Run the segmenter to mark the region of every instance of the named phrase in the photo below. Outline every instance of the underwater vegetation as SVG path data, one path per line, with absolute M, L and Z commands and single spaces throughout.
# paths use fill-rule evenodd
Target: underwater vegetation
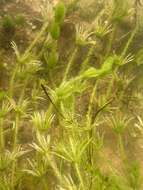
M 0 190 L 143 190 L 143 90 L 142 86 L 143 82 L 143 16 L 142 12 L 143 8 L 142 2 L 138 0 L 88 0 L 70 0 L 52 1 L 48 0 L 34 1 L 32 5 L 27 3 L 13 0 L 2 1 L 1 2 L 0 27 L 0 86 Z

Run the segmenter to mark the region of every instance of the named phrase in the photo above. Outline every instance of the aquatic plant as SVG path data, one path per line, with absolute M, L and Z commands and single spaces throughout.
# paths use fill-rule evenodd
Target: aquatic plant
M 135 88 L 131 91 L 130 85 L 132 80 L 127 73 L 133 73 L 132 66 L 128 72 L 127 68 L 133 64 L 142 65 L 142 48 L 136 52 L 130 52 L 130 46 L 133 42 L 137 28 L 132 30 L 129 37 L 125 39 L 120 49 L 116 48 L 117 38 L 122 37 L 118 35 L 117 30 L 121 23 L 125 19 L 127 9 L 123 2 L 115 1 L 102 2 L 104 6 L 101 14 L 98 14 L 92 23 L 91 27 L 81 21 L 75 25 L 75 39 L 70 55 L 63 60 L 62 55 L 64 51 L 60 52 L 61 45 L 64 41 L 60 41 L 63 24 L 70 15 L 74 14 L 74 9 L 78 5 L 79 1 L 75 0 L 68 4 L 61 2 L 54 6 L 52 3 L 45 1 L 42 10 L 42 25 L 34 39 L 24 51 L 19 48 L 19 44 L 12 42 L 12 48 L 15 54 L 14 63 L 10 68 L 7 90 L 1 91 L 0 96 L 1 103 L 0 116 L 0 189 L 5 190 L 12 190 L 26 188 L 30 190 L 37 189 L 51 190 L 55 189 L 64 190 L 101 190 L 105 189 L 122 190 L 138 190 L 143 188 L 142 179 L 140 171 L 140 163 L 136 159 L 130 160 L 128 154 L 128 149 L 126 146 L 126 138 L 138 128 L 142 136 L 142 121 L 141 114 L 142 108 L 140 103 L 142 99 L 142 93 L 140 96 L 139 103 L 134 103 L 134 96 L 137 92 Z M 24 144 L 21 139 L 23 127 L 27 132 L 24 137 L 25 138 L 30 135 L 30 140 Z M 100 44 L 104 45 L 99 53 L 98 48 Z M 45 13 L 50 10 L 48 18 Z M 43 76 L 44 69 L 46 69 L 47 73 Z M 129 95 L 131 100 L 126 100 Z M 95 59 L 96 56 L 101 59 Z M 109 41 L 106 45 L 106 40 Z

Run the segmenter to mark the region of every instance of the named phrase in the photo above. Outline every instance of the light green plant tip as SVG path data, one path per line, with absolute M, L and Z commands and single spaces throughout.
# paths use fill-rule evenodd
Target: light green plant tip
M 53 39 L 56 40 L 59 38 L 60 34 L 60 27 L 58 23 L 56 22 L 55 22 L 51 24 L 50 33 Z
M 66 12 L 66 8 L 64 4 L 64 3 L 61 2 L 57 4 L 55 8 L 55 21 L 60 24 L 62 23 L 65 17 Z

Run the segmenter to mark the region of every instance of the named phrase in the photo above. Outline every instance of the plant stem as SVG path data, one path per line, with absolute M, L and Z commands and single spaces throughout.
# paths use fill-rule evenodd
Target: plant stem
M 28 55 L 26 54 L 30 54 L 28 53 L 31 52 L 31 51 L 39 40 L 42 35 L 43 35 L 49 24 L 50 23 L 44 23 L 42 27 L 40 33 L 39 31 L 36 37 L 26 50 L 23 56 Z
M 14 128 L 15 126 L 14 133 L 13 147 L 13 151 L 17 150 L 16 149 L 17 142 L 18 138 L 17 140 L 18 134 L 18 128 L 20 120 L 20 116 L 19 113 L 16 113 L 15 124 Z
M 131 35 L 126 44 L 121 55 L 122 58 L 124 58 L 127 52 L 129 47 L 133 40 L 133 38 L 134 38 L 137 31 L 137 28 L 139 27 L 135 27 L 135 28 L 131 34 Z
M 87 55 L 86 54 L 86 59 L 82 62 L 80 72 L 83 72 L 87 67 L 91 57 L 95 49 L 95 47 L 93 44 L 89 49 Z
M 18 134 L 19 126 L 20 118 L 20 114 L 18 113 L 16 113 L 14 130 L 14 134 L 13 147 L 13 152 L 16 151 L 17 146 L 18 142 Z M 21 92 L 18 103 L 18 106 L 21 104 L 24 98 L 25 92 L 29 77 L 27 76 L 25 80 L 24 85 Z M 15 162 L 17 161 L 13 162 L 12 169 L 12 186 L 14 190 L 14 176 L 16 168 L 17 163 Z
M 116 79 L 116 74 L 118 70 L 118 67 L 116 67 L 113 74 L 112 73 L 112 77 L 110 81 L 109 82 L 107 89 L 106 95 L 107 99 L 110 98 L 110 94 L 112 98 L 114 95 L 113 90 L 113 86 Z M 115 89 L 114 90 L 115 92 Z
M 78 177 L 81 185 L 82 190 L 84 190 L 84 185 L 83 181 L 80 170 L 78 164 L 79 163 L 75 163 L 75 167 L 77 174 Z
M 13 150 L 17 149 L 16 148 L 18 135 L 19 121 L 20 117 L 19 113 L 16 114 L 15 125 L 14 137 Z M 21 104 L 24 98 L 26 88 L 28 81 L 28 77 L 29 79 L 28 75 L 27 78 L 25 80 L 24 85 L 22 89 L 20 97 L 19 96 L 18 106 Z
M 89 128 L 91 127 L 90 131 L 89 132 L 88 137 L 90 140 L 93 136 L 93 128 L 92 126 L 91 128 L 92 122 L 92 108 L 93 104 L 96 91 L 97 83 L 95 83 L 90 97 L 88 108 L 87 114 L 86 118 L 87 117 L 86 123 L 87 129 L 89 126 Z M 92 161 L 93 157 L 93 146 L 92 143 L 89 147 L 89 160 L 91 167 L 93 164 L 93 159 Z M 92 189 L 92 184 L 93 178 L 91 177 L 90 185 L 90 189 Z
M 50 156 L 47 152 L 46 156 L 50 165 L 52 168 L 55 174 L 55 175 L 59 181 L 60 184 L 64 187 L 69 190 L 72 190 L 72 186 L 71 188 L 64 179 L 63 179 L 61 174 L 54 161 L 53 162 L 53 158 L 52 160 Z
M 109 41 L 106 52 L 105 59 L 107 58 L 110 53 L 110 52 L 112 48 L 113 41 L 115 36 L 117 25 L 118 24 L 114 24 L 112 32 L 110 36 Z
M 131 35 L 126 44 L 121 55 L 122 58 L 125 56 L 128 50 L 128 49 L 134 38 L 136 33 L 137 32 L 139 27 L 138 22 L 138 1 L 135 1 L 135 15 L 134 13 L 135 21 L 135 27 L 132 33 L 131 34 Z
M 125 155 L 123 142 L 122 135 L 120 133 L 118 136 L 118 141 L 119 149 L 121 156 L 123 159 L 124 160 L 125 159 Z
M 66 81 L 68 74 L 71 68 L 75 58 L 78 51 L 78 47 L 76 47 L 71 56 L 67 65 L 64 75 L 62 82 L 65 81 Z
M 26 76 L 26 78 L 24 82 L 24 85 L 23 85 L 21 93 L 19 99 L 18 104 L 21 104 L 24 98 L 27 85 L 28 84 L 29 76 Z
M 37 42 L 44 33 L 49 24 L 50 23 L 45 23 L 47 24 L 43 24 L 43 25 L 40 32 L 38 33 L 36 37 L 30 45 L 26 50 L 24 54 L 22 56 L 21 54 L 21 59 L 26 56 L 27 58 L 27 56 L 34 47 L 35 46 Z M 14 83 L 15 79 L 19 64 L 18 60 L 16 63 L 16 65 L 12 75 L 10 82 L 10 87 L 9 94 L 12 99 L 14 87 Z
M 20 119 L 19 113 L 17 113 L 16 116 L 15 120 L 14 137 L 13 147 L 13 151 L 17 150 L 16 149 L 17 141 L 18 132 L 18 128 Z M 12 165 L 12 174 L 11 179 L 12 189 L 14 190 L 14 186 L 15 174 L 16 165 L 16 161 L 14 161 Z
M 94 100 L 95 95 L 97 86 L 97 85 L 96 81 L 92 90 L 92 92 L 90 98 L 88 107 L 87 116 L 86 115 L 87 119 L 87 124 L 88 126 L 90 123 L 90 126 L 92 121 L 91 120 L 92 115 L 91 117 L 92 111 L 92 107 Z
M 0 118 L 0 152 L 3 152 L 5 145 L 4 139 L 3 126 L 3 118 Z
M 18 68 L 19 64 L 17 60 L 16 65 L 12 74 L 12 76 L 10 80 L 10 84 L 9 87 L 10 85 L 9 90 L 9 95 L 11 99 L 13 97 L 14 85 L 16 75 Z

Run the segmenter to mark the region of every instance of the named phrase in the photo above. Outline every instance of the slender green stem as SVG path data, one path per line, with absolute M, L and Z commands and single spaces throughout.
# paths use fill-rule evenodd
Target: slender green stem
M 20 120 L 19 113 L 16 114 L 16 115 L 14 127 L 15 127 L 14 130 L 14 134 L 13 147 L 13 151 L 17 150 L 16 149 L 17 143 L 18 129 L 19 124 Z M 11 182 L 13 190 L 14 190 L 14 186 L 15 176 L 16 165 L 16 161 L 14 161 L 12 165 L 12 169 Z
M 107 48 L 105 58 L 106 59 L 110 53 L 112 48 L 113 42 L 115 36 L 117 25 L 118 24 L 114 24 L 112 32 L 110 36 Z
M 114 78 L 113 80 L 114 76 L 112 74 L 112 78 L 109 82 L 106 94 L 107 98 L 109 98 L 112 91 L 113 86 L 114 82 Z
M 124 58 L 127 52 L 129 47 L 133 40 L 133 38 L 134 38 L 137 31 L 137 27 L 138 29 L 137 25 L 134 30 L 131 34 L 131 35 L 126 44 L 121 54 L 121 58 Z M 107 91 L 107 97 L 109 97 L 112 91 L 113 86 L 115 79 L 115 75 L 112 75 L 112 78 L 109 84 Z M 118 68 L 119 67 L 117 67 L 114 72 L 115 74 L 117 72 Z
M 81 185 L 82 190 L 84 190 L 84 184 L 83 179 L 81 175 L 80 169 L 79 168 L 78 163 L 75 163 L 75 167 L 77 174 L 78 177 Z
M 80 72 L 83 72 L 87 67 L 89 63 L 90 59 L 94 52 L 95 48 L 95 47 L 93 44 L 89 49 L 85 60 L 82 62 Z
M 43 24 L 43 25 L 40 32 L 39 31 L 36 37 L 26 50 L 23 56 L 27 55 L 27 53 L 28 55 L 30 51 L 31 53 L 31 51 L 35 46 L 36 44 L 44 33 L 45 33 L 45 31 L 47 28 L 49 24 L 50 23 L 47 23 Z
M 113 86 L 116 79 L 116 74 L 118 70 L 118 67 L 116 67 L 113 74 L 112 73 L 112 77 L 110 81 L 109 82 L 107 89 L 106 95 L 107 99 L 110 98 L 110 94 L 112 98 L 114 94 L 113 91 Z M 115 89 L 114 90 L 115 92 Z
M 38 33 L 36 37 L 30 45 L 26 50 L 24 54 L 22 56 L 21 54 L 21 59 L 30 53 L 30 52 L 34 47 L 39 40 L 42 35 L 43 35 L 49 24 L 50 23 L 43 24 L 43 27 L 42 27 L 40 32 Z M 9 93 L 10 97 L 11 97 L 13 96 L 14 84 L 17 71 L 19 66 L 19 62 L 17 60 L 15 68 L 12 75 L 10 82 Z
M 87 125 L 91 125 L 92 120 L 91 122 L 92 112 L 92 108 L 95 96 L 97 85 L 97 81 L 96 81 L 93 88 L 90 98 L 88 107 L 87 116 L 86 115 L 87 119 Z
M 137 28 L 139 27 L 135 27 L 135 28 L 131 34 L 131 35 L 124 48 L 121 55 L 122 58 L 125 57 L 126 53 L 127 53 L 128 49 L 134 38 L 137 31 Z
M 28 84 L 29 76 L 26 76 L 26 78 L 24 82 L 24 85 L 23 85 L 21 93 L 19 99 L 18 104 L 22 104 L 20 103 L 22 102 L 24 98 L 27 85 Z
M 12 74 L 12 76 L 10 80 L 9 91 L 9 95 L 11 99 L 13 96 L 14 87 L 15 85 L 14 84 L 16 75 L 19 65 L 19 64 L 17 61 L 14 69 L 14 70 Z
M 135 16 L 134 14 L 135 20 L 135 27 L 131 34 L 131 35 L 126 44 L 121 55 L 122 59 L 126 54 L 127 52 L 129 47 L 133 40 L 137 32 L 139 27 L 138 20 L 138 1 L 135 1 Z
M 123 160 L 125 159 L 125 155 L 123 142 L 122 135 L 120 133 L 118 136 L 118 141 L 119 151 Z
M 19 126 L 20 118 L 20 114 L 18 113 L 16 113 L 14 130 L 14 134 L 13 147 L 13 151 L 16 151 L 17 146 L 18 142 L 18 134 Z M 18 103 L 18 106 L 21 104 L 24 98 L 26 88 L 28 81 L 28 77 L 29 79 L 28 75 L 27 78 L 25 80 L 24 85 L 21 92 Z M 14 174 L 15 176 L 16 164 L 17 166 L 16 160 L 14 163 L 13 161 L 12 170 L 12 179 L 11 177 L 12 181 L 12 186 L 14 190 L 14 182 L 15 178 Z
M 62 175 L 57 167 L 56 163 L 55 163 L 49 154 L 48 152 L 46 155 L 46 156 L 50 165 L 53 170 L 55 175 L 59 181 L 60 184 L 64 187 L 69 190 L 72 190 L 72 187 L 68 186 L 70 185 L 68 184 L 67 183 L 62 176 Z
M 19 123 L 20 117 L 19 113 L 16 114 L 15 123 L 15 128 L 14 135 L 13 150 L 17 149 L 16 148 L 17 143 L 18 133 Z M 24 85 L 22 89 L 20 97 L 19 98 L 18 105 L 19 107 L 22 102 L 24 98 L 26 87 L 28 82 L 28 78 L 29 78 L 28 76 L 25 80 Z
M 4 138 L 3 125 L 3 118 L 0 118 L 0 151 L 1 153 L 4 149 L 5 145 Z
M 93 129 L 91 125 L 92 125 L 92 108 L 95 96 L 96 91 L 97 83 L 95 83 L 91 94 L 89 102 L 88 109 L 86 117 L 87 117 L 86 124 L 87 127 L 92 129 L 89 130 L 88 138 L 91 139 L 93 136 Z M 88 150 L 89 157 L 89 161 L 92 166 L 93 164 L 93 146 L 91 143 Z M 90 189 L 92 189 L 92 184 L 93 178 L 91 177 L 90 185 Z
M 66 81 L 68 75 L 74 61 L 78 51 L 78 47 L 76 47 L 71 56 L 68 63 L 65 71 L 64 76 L 62 81 Z
M 17 136 L 18 138 L 18 131 L 20 119 L 20 117 L 19 113 L 16 113 L 15 123 L 14 130 L 14 134 L 13 147 L 13 151 L 15 151 L 17 144 L 18 140 Z

